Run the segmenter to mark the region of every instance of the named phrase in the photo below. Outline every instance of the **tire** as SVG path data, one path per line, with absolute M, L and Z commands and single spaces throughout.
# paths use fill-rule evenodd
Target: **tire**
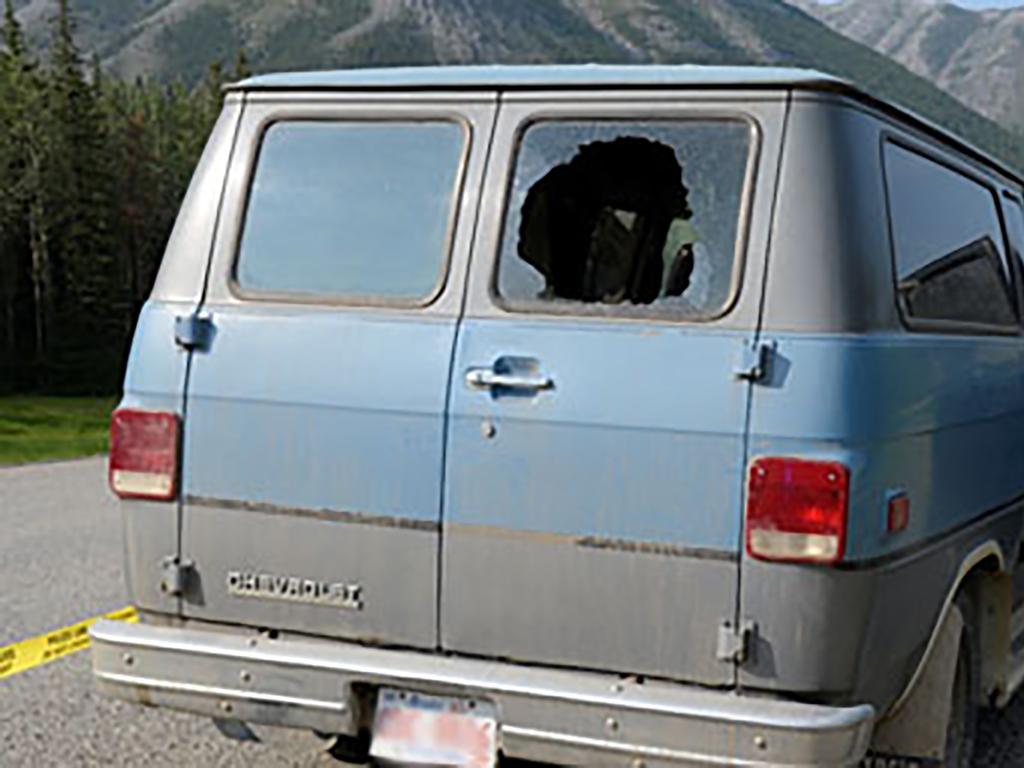
M 369 759 L 369 737 L 362 733 L 359 737 L 340 736 L 336 737 L 328 752 L 335 761 L 352 765 L 369 766 L 375 765 Z
M 955 675 L 951 693 L 951 711 L 947 729 L 945 758 L 942 764 L 945 768 L 972 768 L 979 710 L 980 663 L 975 616 L 971 602 L 962 596 L 957 598 L 955 604 L 960 610 L 963 620 Z

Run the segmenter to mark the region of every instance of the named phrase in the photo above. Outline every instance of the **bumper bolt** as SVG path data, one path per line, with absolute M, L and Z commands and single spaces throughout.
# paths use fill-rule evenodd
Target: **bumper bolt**
M 222 700 L 219 705 L 220 708 L 224 713 L 229 714 L 233 711 L 233 706 L 230 702 Z
M 614 717 L 610 717 L 606 719 L 605 724 L 606 731 L 610 734 L 614 734 L 619 731 L 620 725 L 618 721 Z
M 754 739 L 754 744 L 758 749 L 763 750 L 767 748 L 767 742 L 764 736 L 756 736 Z
M 124 653 L 122 657 L 123 664 L 127 667 L 133 666 L 135 659 L 131 653 Z
M 252 681 L 252 677 L 251 673 L 246 670 L 242 670 L 239 675 L 241 683 L 247 684 Z

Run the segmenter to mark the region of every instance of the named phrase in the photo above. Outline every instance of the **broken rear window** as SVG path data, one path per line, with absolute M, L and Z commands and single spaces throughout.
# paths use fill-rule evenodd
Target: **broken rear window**
M 533 124 L 522 137 L 506 218 L 497 282 L 499 297 L 511 308 L 631 315 L 667 315 L 684 319 L 702 319 L 721 313 L 729 303 L 736 266 L 741 213 L 750 155 L 751 127 L 741 120 L 610 122 L 551 121 Z

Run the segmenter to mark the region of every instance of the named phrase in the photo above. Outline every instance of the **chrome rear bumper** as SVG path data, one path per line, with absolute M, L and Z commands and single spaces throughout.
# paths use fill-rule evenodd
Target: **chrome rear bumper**
M 709 690 L 663 682 L 622 679 L 616 676 L 367 647 L 334 641 L 290 637 L 277 639 L 206 625 L 182 628 L 101 621 L 93 625 L 94 671 L 101 691 L 117 698 L 224 718 L 352 735 L 372 721 L 373 691 L 383 685 L 427 692 L 477 697 L 493 701 L 499 711 L 501 744 L 504 754 L 539 761 L 578 765 L 643 767 L 693 765 L 777 766 L 849 766 L 861 761 L 868 749 L 874 717 L 872 706 L 834 708 Z

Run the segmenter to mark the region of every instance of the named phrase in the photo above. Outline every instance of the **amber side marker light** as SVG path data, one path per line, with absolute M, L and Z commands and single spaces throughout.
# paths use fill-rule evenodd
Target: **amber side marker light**
M 906 530 L 909 526 L 911 505 L 909 497 L 904 491 L 893 496 L 888 500 L 887 509 L 887 531 L 890 533 L 898 533 Z
M 790 458 L 757 458 L 750 466 L 746 520 L 746 543 L 748 555 L 758 559 L 780 562 L 832 564 L 841 560 L 845 552 L 849 493 L 849 469 L 841 463 Z
M 127 409 L 119 409 L 112 414 L 110 436 L 109 481 L 112 490 L 118 497 L 158 500 L 170 500 L 176 497 L 178 476 L 180 419 L 175 413 Z

